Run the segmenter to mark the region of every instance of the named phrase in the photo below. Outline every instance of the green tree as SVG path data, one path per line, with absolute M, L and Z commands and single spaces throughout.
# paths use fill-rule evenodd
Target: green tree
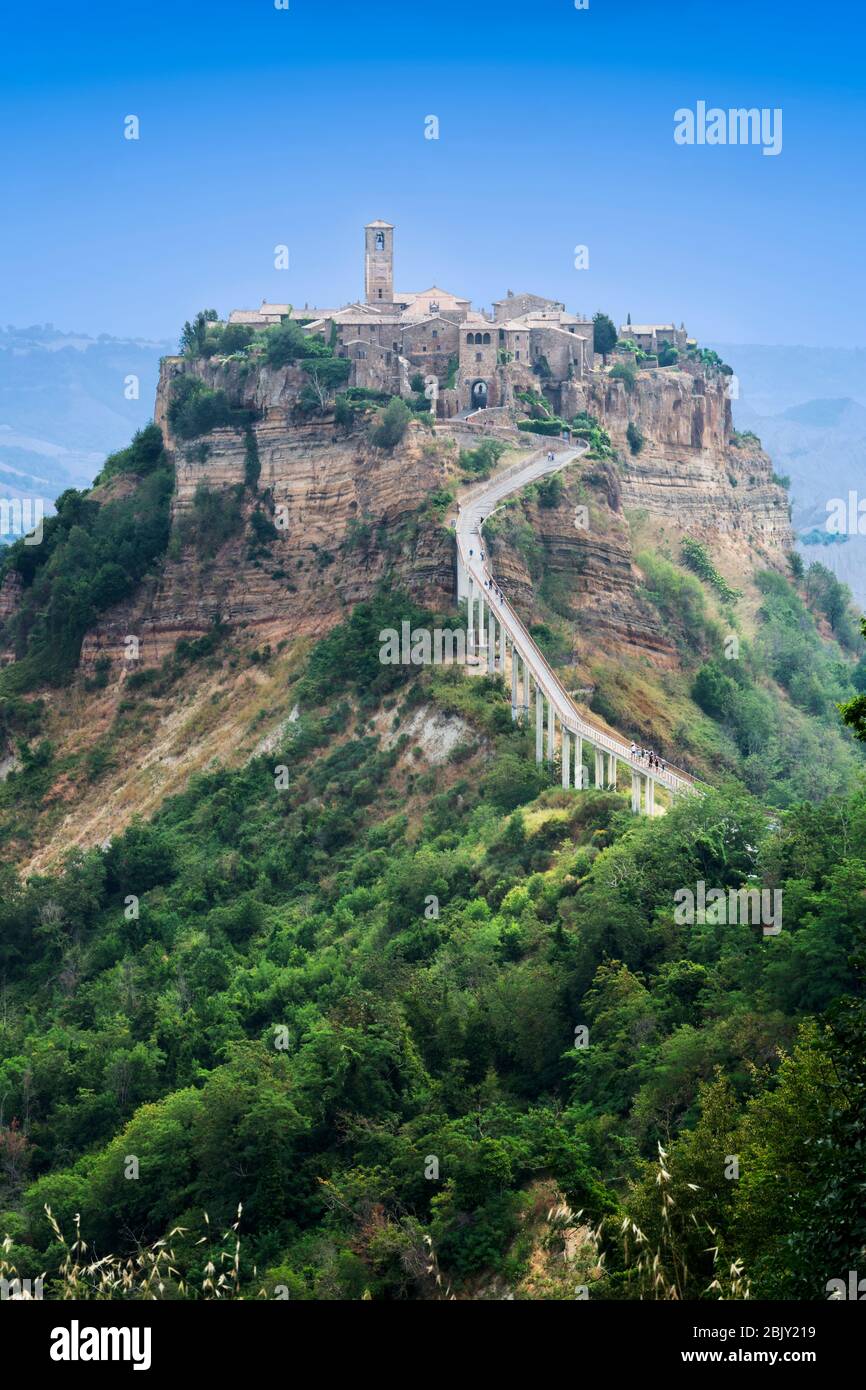
M 633 455 L 639 454 L 644 446 L 645 440 L 643 435 L 639 428 L 633 421 L 629 421 L 626 431 L 627 442 Z
M 370 433 L 371 443 L 376 447 L 392 451 L 403 439 L 408 425 L 412 417 L 412 413 L 407 405 L 398 397 L 394 397 L 388 405 L 377 417 L 377 422 Z
M 615 347 L 618 336 L 616 328 L 611 318 L 599 310 L 593 317 L 594 330 L 593 335 L 594 351 L 601 354 L 606 366 L 607 356 Z
M 207 309 L 198 312 L 192 322 L 186 321 L 183 328 L 180 340 L 180 350 L 184 355 L 192 357 L 201 355 L 204 351 L 209 325 L 218 321 L 218 315 L 216 309 Z

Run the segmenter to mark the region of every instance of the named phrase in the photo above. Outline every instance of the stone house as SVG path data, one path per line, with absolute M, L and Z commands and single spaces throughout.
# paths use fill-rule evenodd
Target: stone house
M 650 354 L 656 354 L 665 342 L 681 350 L 687 346 L 688 334 L 683 323 L 678 329 L 673 323 L 640 325 L 628 324 L 620 325 L 619 334 L 620 338 L 633 340 L 638 347 Z
M 566 383 L 586 376 L 594 367 L 593 324 L 587 317 L 567 311 L 564 303 L 525 291 L 494 301 L 492 318 L 473 309 L 470 300 L 435 285 L 421 292 L 394 292 L 394 225 L 377 219 L 365 226 L 364 299 L 338 309 L 294 311 L 294 319 L 305 324 L 305 332 L 320 336 L 352 363 L 351 385 L 408 395 L 413 374 L 436 374 L 442 385 L 439 410 L 469 410 L 513 404 L 513 388 L 536 384 L 541 376 L 554 399 Z M 619 332 L 652 354 L 664 340 L 684 348 L 688 341 L 684 325 L 624 325 Z M 228 321 L 265 328 L 292 313 L 291 306 L 263 302 L 259 310 L 234 310 Z M 455 357 L 458 362 L 455 391 L 443 389 Z
M 516 319 L 528 313 L 534 313 L 546 310 L 551 311 L 565 311 L 565 304 L 529 293 L 514 294 L 510 289 L 505 298 L 494 302 L 493 306 L 494 318 L 497 322 Z

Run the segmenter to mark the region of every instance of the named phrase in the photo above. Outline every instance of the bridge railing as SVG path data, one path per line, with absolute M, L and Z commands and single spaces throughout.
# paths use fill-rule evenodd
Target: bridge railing
M 640 760 L 633 757 L 628 743 L 609 734 L 583 717 L 575 707 L 573 700 L 507 600 L 501 597 L 491 588 L 492 576 L 487 564 L 467 555 L 458 523 L 456 537 L 461 561 L 466 571 L 480 586 L 482 595 L 499 620 L 523 658 L 534 670 L 536 679 L 546 697 L 554 707 L 562 724 L 572 736 L 578 735 L 594 745 L 614 754 L 636 771 L 649 771 Z M 697 791 L 696 781 L 681 769 L 652 769 L 652 777 L 673 791 Z M 494 479 L 480 485 L 464 496 L 463 503 L 473 500 L 493 481 L 498 483 L 525 470 L 543 451 L 539 451 Z

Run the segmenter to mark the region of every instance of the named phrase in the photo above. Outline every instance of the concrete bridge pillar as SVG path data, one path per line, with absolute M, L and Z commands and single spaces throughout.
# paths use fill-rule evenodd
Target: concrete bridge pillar
M 556 718 L 554 708 L 552 702 L 548 700 L 547 737 L 547 757 L 548 761 L 552 762 L 554 757 L 555 749 L 555 728 Z
M 631 776 L 631 809 L 634 814 L 640 814 L 641 810 L 641 777 L 639 773 L 633 770 Z
M 470 656 L 474 655 L 474 643 L 475 639 L 474 628 L 475 590 L 475 581 L 470 577 L 468 584 L 467 609 L 467 655 Z
M 535 694 L 536 698 L 536 761 L 539 765 L 543 760 L 543 717 L 544 713 L 543 700 L 543 696 L 540 687 L 536 684 Z
M 654 814 L 655 802 L 655 780 L 648 776 L 646 786 L 646 813 L 650 816 Z
M 488 637 L 487 666 L 488 674 L 494 674 L 495 670 L 496 650 L 496 620 L 492 610 L 488 605 L 488 627 L 487 631 Z
M 528 722 L 531 699 L 531 675 L 528 660 L 524 658 L 523 667 L 524 682 L 523 695 L 523 705 L 525 716 Z
M 612 753 L 608 755 L 609 779 L 609 785 L 612 790 L 616 791 L 617 787 L 618 760 L 616 755 Z
M 596 747 L 594 751 L 595 753 L 595 772 L 594 783 L 595 787 L 599 789 L 604 786 L 604 752 L 600 749 Z
M 563 788 L 568 788 L 570 784 L 570 740 L 568 731 L 563 727 L 561 732 L 562 746 L 562 757 L 561 761 L 562 769 L 562 784 Z
M 583 760 L 583 740 L 581 735 L 575 735 L 574 786 L 579 789 L 583 789 L 585 784 Z
M 516 648 L 512 642 L 511 659 L 511 692 L 512 720 L 516 722 L 517 718 L 519 674 L 519 658 Z

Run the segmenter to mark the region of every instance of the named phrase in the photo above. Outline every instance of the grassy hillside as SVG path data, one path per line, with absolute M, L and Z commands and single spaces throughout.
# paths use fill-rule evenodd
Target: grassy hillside
M 22 887 L 4 868 L 0 912 L 0 1206 L 8 1266 L 56 1281 L 77 1221 L 93 1255 L 127 1258 L 175 1230 L 167 1295 L 209 1296 L 207 1259 L 231 1251 L 240 1219 L 240 1288 L 305 1298 L 572 1297 L 576 1283 L 600 1297 L 705 1296 L 717 1276 L 729 1296 L 825 1298 L 825 1280 L 855 1265 L 866 1232 L 851 1153 L 863 1147 L 864 1019 L 861 1001 L 866 892 L 866 793 L 771 812 L 733 779 L 654 822 L 636 821 L 616 794 L 562 792 L 534 762 L 529 733 L 514 727 L 500 681 L 449 670 L 379 666 L 378 631 L 422 615 L 397 595 L 360 608 L 288 675 L 279 738 L 241 767 L 206 770 L 151 819 Z M 677 924 L 674 894 L 699 881 L 726 888 L 757 882 L 783 891 L 784 929 L 774 937 L 746 925 Z M 67 1256 L 67 1287 L 93 1288 L 106 1273 L 73 1272 Z M 212 664 L 238 660 L 230 643 L 209 653 Z M 146 703 L 147 684 L 127 698 Z

